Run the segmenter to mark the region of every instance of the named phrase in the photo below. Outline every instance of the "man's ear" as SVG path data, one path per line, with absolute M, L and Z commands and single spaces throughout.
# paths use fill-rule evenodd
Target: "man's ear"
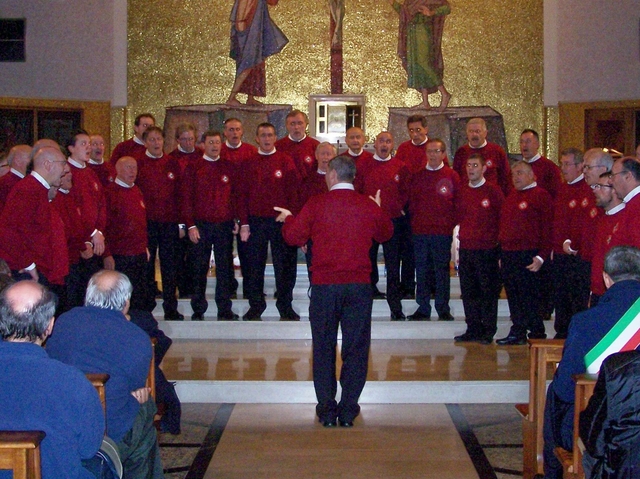
M 609 289 L 614 283 L 614 282 L 610 276 L 605 272 L 603 270 L 603 277 L 605 284 L 606 288 Z
M 47 327 L 43 335 L 43 341 L 47 338 L 52 334 L 53 326 L 54 328 L 55 317 L 51 317 L 51 318 Z

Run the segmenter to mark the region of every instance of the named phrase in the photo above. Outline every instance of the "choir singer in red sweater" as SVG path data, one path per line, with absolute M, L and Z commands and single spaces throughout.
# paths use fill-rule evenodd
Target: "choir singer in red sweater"
M 309 312 L 313 344 L 313 377 L 317 400 L 316 413 L 324 427 L 334 427 L 338 423 L 343 427 L 351 427 L 360 410 L 358 399 L 365 385 L 371 334 L 371 320 L 373 297 L 369 279 L 371 267 L 368 254 L 373 240 L 383 243 L 391 238 L 394 224 L 379 205 L 380 191 L 376 196 L 375 201 L 355 192 L 353 185 L 356 170 L 353 160 L 345 156 L 339 156 L 330 161 L 326 177 L 328 192 L 311 198 L 295 218 L 290 211 L 276 207 L 280 214 L 276 220 L 284 223 L 282 231 L 285 241 L 291 245 L 303 246 L 310 238 L 313 242 L 312 286 Z M 339 323 L 342 329 L 342 366 L 340 377 L 342 392 L 340 403 L 336 402 L 336 348 Z

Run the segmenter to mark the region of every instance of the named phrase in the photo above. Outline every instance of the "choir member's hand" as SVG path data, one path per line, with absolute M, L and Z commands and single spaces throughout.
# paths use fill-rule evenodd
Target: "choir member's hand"
M 34 267 L 33 269 L 29 270 L 24 269 L 20 270 L 19 269 L 19 273 L 28 273 L 31 277 L 33 280 L 37 282 L 39 279 L 39 275 L 37 270 L 38 269 Z
M 564 241 L 563 246 L 563 251 L 567 254 L 571 255 L 575 255 L 577 254 L 577 250 L 573 250 L 571 247 L 571 240 L 568 239 Z
M 301 251 L 305 254 L 307 254 L 308 248 L 306 244 L 302 246 L 301 247 Z
M 181 227 L 179 227 L 179 238 L 182 239 L 185 237 L 186 233 L 185 234 L 185 229 Z
M 241 241 L 246 242 L 247 242 L 250 236 L 250 229 L 249 225 L 242 225 L 240 229 L 240 237 Z
M 143 404 L 149 400 L 150 392 L 150 388 L 146 387 L 142 387 L 144 388 L 141 388 L 131 392 L 132 396 L 140 403 L 138 404 Z
M 190 239 L 192 243 L 196 244 L 200 241 L 200 236 L 199 231 L 197 227 L 193 227 L 188 230 L 189 239 Z
M 379 190 L 377 190 L 375 197 L 373 196 L 369 196 L 370 200 L 371 198 L 379 207 L 381 204 L 381 191 Z
M 284 222 L 287 217 L 292 215 L 291 211 L 281 207 L 274 207 L 274 210 L 280 213 L 276 218 L 277 223 L 278 222 Z
M 104 237 L 102 233 L 99 231 L 95 234 L 94 234 L 92 238 L 94 247 L 93 249 L 95 254 L 99 256 L 103 254 L 105 247 Z
M 538 257 L 534 257 L 532 263 L 525 268 L 528 270 L 534 272 L 538 272 L 540 269 L 543 263 L 542 262 Z
M 150 256 L 151 258 L 150 252 L 148 248 L 146 248 L 147 263 L 149 260 L 150 262 Z
M 90 242 L 85 242 L 85 246 L 86 246 L 85 250 L 80 252 L 80 254 L 81 258 L 86 259 L 84 260 L 89 259 L 94 255 L 93 248 L 93 244 Z
M 234 226 L 232 232 L 235 236 L 236 235 L 240 232 L 240 228 L 239 224 L 234 222 Z
M 103 259 L 103 263 L 104 269 L 113 271 L 114 269 L 115 271 L 115 263 L 114 259 L 112 255 L 111 255 L 109 256 L 108 256 Z

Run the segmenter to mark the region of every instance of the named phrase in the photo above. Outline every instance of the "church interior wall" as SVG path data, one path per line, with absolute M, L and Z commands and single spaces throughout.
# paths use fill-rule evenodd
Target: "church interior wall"
M 114 89 L 113 66 L 114 59 L 113 12 L 113 2 L 94 0 L 71 0 L 59 1 L 37 0 L 3 0 L 0 9 L 0 18 L 26 18 L 26 62 L 0 63 L 0 94 L 5 97 L 35 98 L 68 100 L 111 101 Z

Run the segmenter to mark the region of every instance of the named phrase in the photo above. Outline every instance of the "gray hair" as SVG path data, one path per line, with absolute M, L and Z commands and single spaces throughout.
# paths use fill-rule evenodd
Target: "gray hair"
M 43 339 L 51 320 L 54 316 L 57 303 L 57 297 L 45 287 L 37 283 L 33 282 L 41 291 L 40 298 L 21 311 L 15 311 L 15 305 L 7 298 L 13 288 L 17 286 L 22 282 L 18 282 L 4 290 L 0 296 L 0 337 L 4 340 L 20 340 L 24 339 L 34 343 L 38 339 Z
M 133 288 L 129 279 L 127 276 L 119 272 L 107 270 L 101 270 L 93 275 L 89 281 L 85 297 L 85 306 L 93 306 L 99 308 L 117 311 L 124 311 L 127 302 L 130 300 Z
M 611 248 L 605 257 L 604 264 L 604 270 L 610 277 L 614 283 L 619 281 L 628 280 L 640 281 L 640 249 L 630 246 L 624 245 Z
M 335 170 L 337 174 L 338 181 L 343 182 L 353 183 L 355 177 L 356 171 L 355 163 L 352 158 L 346 155 L 339 155 L 331 160 L 328 165 L 328 170 Z

